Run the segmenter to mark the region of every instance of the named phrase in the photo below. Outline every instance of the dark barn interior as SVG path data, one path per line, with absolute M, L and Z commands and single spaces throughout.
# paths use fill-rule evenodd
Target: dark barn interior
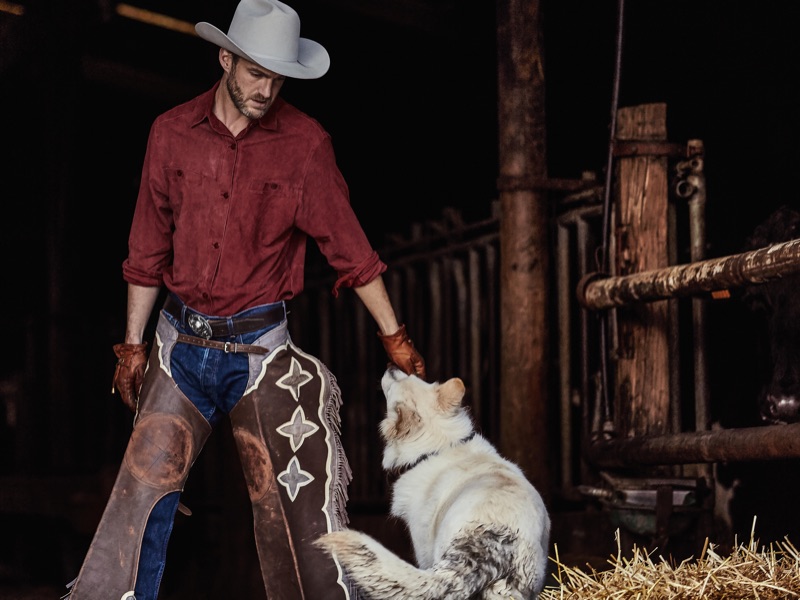
M 500 86 L 508 20 L 533 12 L 541 29 L 541 77 L 534 101 L 543 111 L 544 179 L 535 185 L 547 191 L 540 227 L 550 233 L 548 286 L 544 291 L 549 335 L 545 393 L 530 404 L 545 406 L 547 441 L 504 432 L 508 372 L 501 303 L 487 304 L 489 335 L 481 343 L 480 371 L 468 384 L 473 409 L 486 436 L 519 458 L 547 499 L 554 523 L 552 543 L 577 564 L 602 562 L 615 550 L 613 532 L 621 517 L 590 493 L 619 478 L 674 476 L 680 468 L 600 468 L 584 458 L 589 398 L 579 389 L 573 415 L 563 415 L 559 399 L 560 327 L 555 293 L 559 271 L 556 242 L 559 218 L 578 205 L 598 216 L 607 168 L 615 75 L 619 108 L 664 103 L 668 142 L 703 141 L 706 188 L 704 257 L 724 257 L 744 251 L 754 228 L 781 205 L 799 206 L 792 177 L 799 160 L 800 92 L 797 88 L 800 8 L 796 4 L 674 0 L 622 2 L 579 0 L 471 3 L 452 0 L 295 0 L 305 36 L 324 44 L 333 58 L 330 72 L 318 81 L 289 81 L 281 93 L 329 130 L 355 208 L 370 239 L 392 269 L 425 269 L 442 250 L 486 237 L 496 251 L 516 214 L 497 215 L 508 188 L 500 175 L 510 133 L 498 110 L 517 90 Z M 149 125 L 159 113 L 209 88 L 219 77 L 216 48 L 181 29 L 203 19 L 226 29 L 236 2 L 0 1 L 0 104 L 4 118 L 2 261 L 6 342 L 0 367 L 0 598 L 55 598 L 77 573 L 131 431 L 130 414 L 109 391 L 114 364 L 111 346 L 124 336 L 125 286 L 121 271 Z M 161 598 L 259 597 L 262 588 L 252 545 L 252 518 L 232 439 L 222 426 L 190 477 L 185 496 L 195 515 L 177 522 Z M 369 321 L 367 334 L 324 336 L 316 306 L 327 305 L 330 276 L 311 248 L 308 293 L 321 304 L 297 302 L 294 337 L 331 366 L 353 408 L 344 414 L 343 436 L 352 449 L 351 521 L 403 554 L 409 552 L 404 530 L 386 516 L 387 496 L 375 426 L 382 410 L 375 389 L 385 363 Z M 671 532 L 669 550 L 690 555 L 706 533 L 724 544 L 750 533 L 754 515 L 761 540 L 800 539 L 795 455 L 704 461 L 697 470 L 714 491 L 701 518 Z M 764 330 L 739 289 L 724 300 L 706 295 L 708 428 L 773 428 L 759 417 L 757 399 L 764 377 Z M 405 290 L 419 299 L 403 304 L 403 313 L 435 379 L 468 375 L 458 352 L 459 326 L 438 338 L 424 330 L 435 325 L 429 284 Z M 590 337 L 587 348 L 574 338 L 570 360 L 599 354 L 597 340 Z M 344 299 L 329 309 L 362 327 L 364 321 Z M 623 518 L 633 542 L 649 545 L 666 538 L 644 534 Z M 677 234 L 676 262 L 691 262 L 686 234 Z M 495 271 L 488 284 L 499 295 L 503 280 Z M 691 372 L 682 378 L 681 393 L 691 396 Z M 692 355 L 693 341 L 682 337 L 681 355 Z M 695 431 L 692 413 L 675 427 Z M 572 419 L 574 438 L 564 439 L 563 423 Z M 614 69 L 618 35 L 622 39 L 620 69 Z M 407 244 L 422 231 L 421 245 Z

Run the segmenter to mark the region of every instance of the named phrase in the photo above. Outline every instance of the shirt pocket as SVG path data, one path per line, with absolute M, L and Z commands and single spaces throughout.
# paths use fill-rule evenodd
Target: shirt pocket
M 168 197 L 176 222 L 180 221 L 183 215 L 189 216 L 194 221 L 202 220 L 209 218 L 221 196 L 218 184 L 211 178 L 206 176 L 199 172 L 180 168 L 167 168 L 165 172 L 168 188 Z
M 267 180 L 250 180 L 245 187 L 245 200 L 243 204 L 245 209 L 261 232 L 270 232 L 274 237 L 294 227 L 296 217 L 300 188 L 280 179 L 269 179 Z
M 248 192 L 256 194 L 263 197 L 266 202 L 273 200 L 288 200 L 294 197 L 299 187 L 291 185 L 289 182 L 278 179 L 269 179 L 267 180 L 252 180 L 247 183 L 246 187 Z

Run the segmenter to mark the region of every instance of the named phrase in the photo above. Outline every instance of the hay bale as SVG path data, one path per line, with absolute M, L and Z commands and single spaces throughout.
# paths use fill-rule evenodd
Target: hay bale
M 557 545 L 554 558 L 550 557 L 557 567 L 553 575 L 559 586 L 546 586 L 540 596 L 540 600 L 700 600 L 785 600 L 800 597 L 800 553 L 788 539 L 761 548 L 752 531 L 748 544 L 737 544 L 728 557 L 719 556 L 707 539 L 700 557 L 675 564 L 644 549 L 634 547 L 630 558 L 623 557 L 620 545 L 620 535 L 617 529 L 616 536 L 618 553 L 609 559 L 610 569 L 601 571 L 590 568 L 586 571 L 560 563 Z

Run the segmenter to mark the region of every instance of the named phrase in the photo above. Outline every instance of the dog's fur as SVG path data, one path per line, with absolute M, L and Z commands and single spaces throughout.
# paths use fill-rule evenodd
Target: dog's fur
M 391 366 L 381 379 L 388 411 L 379 428 L 385 444 L 382 467 L 389 473 L 401 472 L 392 490 L 391 514 L 403 520 L 409 531 L 418 567 L 411 565 L 362 532 L 351 530 L 328 533 L 315 542 L 338 560 L 352 580 L 372 600 L 428 600 L 507 599 L 528 600 L 538 596 L 544 585 L 547 569 L 550 521 L 544 502 L 516 464 L 504 459 L 488 441 L 475 432 L 472 420 L 461 403 L 466 390 L 461 379 L 454 378 L 442 383 L 428 383 Z

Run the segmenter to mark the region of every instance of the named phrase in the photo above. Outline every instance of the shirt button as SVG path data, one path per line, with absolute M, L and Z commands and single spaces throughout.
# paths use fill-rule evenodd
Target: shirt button
M 223 192 L 222 195 L 223 198 L 228 199 L 229 197 L 229 193 L 227 192 Z
M 219 248 L 219 244 L 218 242 L 214 242 L 213 244 L 213 248 L 217 249 Z
M 208 293 L 203 293 L 202 296 L 204 299 L 208 299 L 209 296 Z
M 231 143 L 230 145 L 230 149 L 234 150 L 236 149 L 236 145 L 235 143 Z

